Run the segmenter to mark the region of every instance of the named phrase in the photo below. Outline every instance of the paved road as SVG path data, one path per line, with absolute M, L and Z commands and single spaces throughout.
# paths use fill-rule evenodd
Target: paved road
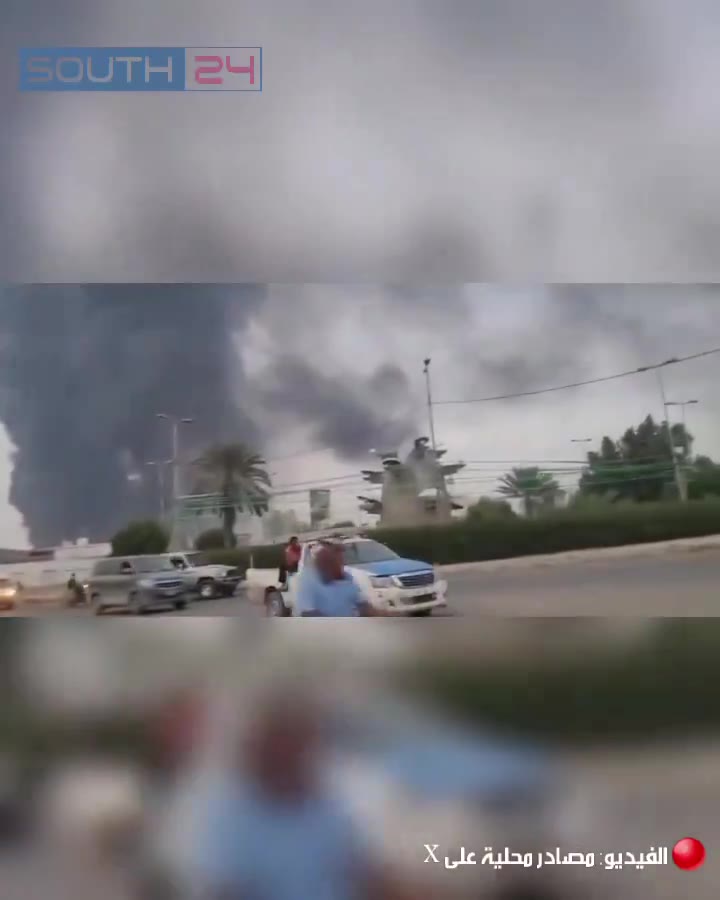
M 675 553 L 662 557 L 633 558 L 515 568 L 509 567 L 494 571 L 467 570 L 448 574 L 450 610 L 439 615 L 462 616 L 563 616 L 682 616 L 697 617 L 720 616 L 720 550 L 708 550 L 694 553 Z M 192 616 L 259 616 L 259 612 L 241 595 L 207 602 L 195 602 L 184 612 L 157 615 Z
M 449 576 L 449 597 L 461 615 L 487 614 L 525 616 L 720 616 L 720 551 L 696 553 L 676 554 L 656 558 L 652 557 L 577 563 L 519 569 L 509 568 L 493 572 L 459 572 Z
M 708 551 L 657 558 L 644 558 L 516 569 L 509 568 L 492 572 L 465 571 L 448 574 L 450 613 L 463 617 L 485 615 L 522 616 L 720 616 L 720 551 Z M 200 616 L 229 616 L 255 614 L 242 596 L 194 604 L 186 611 L 177 615 Z

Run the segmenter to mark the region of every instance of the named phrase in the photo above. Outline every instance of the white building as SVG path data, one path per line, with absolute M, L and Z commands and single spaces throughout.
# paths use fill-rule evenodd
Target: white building
M 87 539 L 80 539 L 74 543 L 67 542 L 59 547 L 29 552 L 25 559 L 0 565 L 0 577 L 10 578 L 26 587 L 54 587 L 64 585 L 73 573 L 81 580 L 89 575 L 96 560 L 108 556 L 112 546 L 108 543 L 91 544 Z

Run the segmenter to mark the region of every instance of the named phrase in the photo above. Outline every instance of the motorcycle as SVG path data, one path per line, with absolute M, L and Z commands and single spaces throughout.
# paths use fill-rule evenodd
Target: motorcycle
M 67 588 L 67 607 L 88 606 L 88 585 L 78 581 L 73 577 L 68 581 Z

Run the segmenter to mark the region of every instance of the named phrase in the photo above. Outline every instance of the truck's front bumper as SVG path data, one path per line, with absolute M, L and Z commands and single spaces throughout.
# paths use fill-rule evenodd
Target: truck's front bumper
M 399 615 L 408 615 L 447 606 L 447 582 L 437 580 L 434 584 L 419 588 L 409 589 L 395 587 L 375 590 L 374 603 L 379 608 L 393 612 Z

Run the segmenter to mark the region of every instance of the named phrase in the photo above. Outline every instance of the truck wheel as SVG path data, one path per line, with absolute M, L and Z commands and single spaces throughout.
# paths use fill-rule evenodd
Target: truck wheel
M 265 602 L 266 615 L 269 617 L 289 617 L 289 611 L 286 606 L 281 592 L 275 590 L 271 590 L 266 593 Z
M 145 615 L 146 610 L 142 603 L 140 596 L 136 593 L 132 593 L 129 597 L 128 606 L 128 612 L 132 615 Z
M 201 599 L 206 600 L 211 600 L 216 598 L 217 594 L 217 587 L 213 579 L 204 579 L 198 583 L 198 591 Z

